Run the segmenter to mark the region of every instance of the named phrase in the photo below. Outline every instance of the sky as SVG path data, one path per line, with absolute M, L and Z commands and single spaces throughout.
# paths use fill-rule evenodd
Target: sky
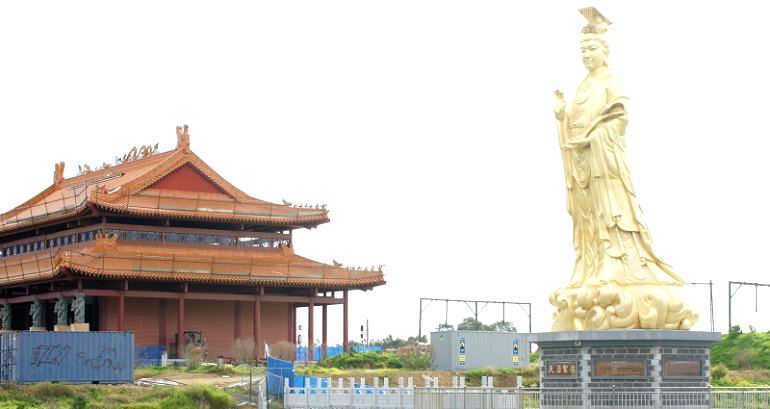
M 495 300 L 531 303 L 533 332 L 550 331 L 553 310 L 547 295 L 570 278 L 574 257 L 561 160 L 552 110 L 552 93 L 558 87 L 570 101 L 585 71 L 580 60 L 579 39 L 585 21 L 576 9 L 594 4 L 610 21 L 610 69 L 620 78 L 629 97 L 628 160 L 656 250 L 687 282 L 713 282 L 716 331 L 727 331 L 727 281 L 770 283 L 768 262 L 770 142 L 767 120 L 770 75 L 768 7 L 763 2 L 634 2 L 394 0 L 388 1 L 330 1 L 3 2 L 0 6 L 0 170 L 3 176 L 0 209 L 7 211 L 50 185 L 55 161 L 66 161 L 65 176 L 75 176 L 78 164 L 97 165 L 126 153 L 134 146 L 159 143 L 162 151 L 175 148 L 175 126 L 189 123 L 192 150 L 238 188 L 264 200 L 329 205 L 331 222 L 316 229 L 295 232 L 295 252 L 321 262 L 366 266 L 384 264 L 387 285 L 351 295 L 351 339 L 359 339 L 359 325 L 369 323 L 370 339 L 417 334 L 419 297 Z M 741 287 L 733 303 L 733 323 L 770 331 L 770 288 L 760 288 L 755 296 L 754 287 Z M 702 316 L 693 329 L 709 330 L 709 287 L 695 286 L 684 290 Z M 445 306 L 435 302 L 425 308 L 422 332 L 427 334 L 445 320 Z M 330 307 L 330 342 L 341 342 L 342 307 Z M 508 306 L 506 318 L 525 331 L 528 317 L 517 306 Z M 449 306 L 448 321 L 453 325 L 470 315 L 466 305 Z M 500 305 L 483 308 L 479 319 L 489 323 L 503 319 Z

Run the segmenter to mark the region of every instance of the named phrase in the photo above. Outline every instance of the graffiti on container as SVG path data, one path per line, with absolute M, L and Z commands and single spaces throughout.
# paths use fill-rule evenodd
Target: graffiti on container
M 116 348 L 107 348 L 102 349 L 98 355 L 90 358 L 87 352 L 82 352 L 78 353 L 76 363 L 94 370 L 109 369 L 120 372 L 125 368 L 125 363 L 118 359 L 118 353 Z
M 40 344 L 32 350 L 32 358 L 30 364 L 32 366 L 39 367 L 45 365 L 60 366 L 69 353 L 72 348 L 68 345 L 62 345 L 60 344 L 52 345 Z

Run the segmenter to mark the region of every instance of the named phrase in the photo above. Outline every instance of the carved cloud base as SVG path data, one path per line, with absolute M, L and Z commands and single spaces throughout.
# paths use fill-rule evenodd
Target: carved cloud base
M 559 288 L 550 295 L 550 303 L 557 307 L 552 327 L 552 331 L 574 331 L 616 329 L 658 329 L 689 330 L 699 318 L 697 312 L 683 301 L 677 287 L 648 284 L 621 286 L 614 282 L 603 283 L 589 284 L 576 288 Z

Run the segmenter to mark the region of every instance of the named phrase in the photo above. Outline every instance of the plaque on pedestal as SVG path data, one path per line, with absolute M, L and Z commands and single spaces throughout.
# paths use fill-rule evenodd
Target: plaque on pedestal
M 48 330 L 44 327 L 36 327 L 32 326 L 34 327 L 30 327 L 29 331 L 36 332 L 43 332 Z
M 71 331 L 78 332 L 86 332 L 90 331 L 90 328 L 89 323 L 75 323 L 71 324 Z
M 54 331 L 59 332 L 67 332 L 71 331 L 71 326 L 69 325 L 62 325 L 56 324 L 54 327 Z
M 577 406 L 594 404 L 593 400 L 624 399 L 623 391 L 633 391 L 641 396 L 662 397 L 670 390 L 688 389 L 688 399 L 707 405 L 709 398 L 708 389 L 710 382 L 710 346 L 721 339 L 721 333 L 690 331 L 661 330 L 607 330 L 603 331 L 575 331 L 534 334 L 540 352 L 542 397 L 541 408 L 562 408 L 565 394 L 575 398 L 569 403 Z

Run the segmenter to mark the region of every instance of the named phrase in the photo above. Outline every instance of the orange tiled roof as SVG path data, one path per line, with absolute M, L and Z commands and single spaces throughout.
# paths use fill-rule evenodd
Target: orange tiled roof
M 100 238 L 83 246 L 61 249 L 57 252 L 38 252 L 0 258 L 0 286 L 47 280 L 60 274 L 65 267 L 82 275 L 103 278 L 172 281 L 193 281 L 214 283 L 339 288 L 360 288 L 378 286 L 386 283 L 381 270 L 358 270 L 320 263 L 294 254 L 292 248 L 284 247 L 277 249 L 252 249 L 216 247 L 205 248 L 155 243 L 146 243 Z
M 130 215 L 224 221 L 240 223 L 278 225 L 290 227 L 312 227 L 329 221 L 328 212 L 325 208 L 307 208 L 269 202 L 253 198 L 229 183 L 205 163 L 185 145 L 175 150 L 150 156 L 67 179 L 63 179 L 58 171 L 55 183 L 31 199 L 7 213 L 0 215 L 0 233 L 67 218 L 88 211 L 93 207 Z M 190 166 L 219 189 L 222 193 L 192 192 L 153 188 L 154 184 L 184 166 Z

